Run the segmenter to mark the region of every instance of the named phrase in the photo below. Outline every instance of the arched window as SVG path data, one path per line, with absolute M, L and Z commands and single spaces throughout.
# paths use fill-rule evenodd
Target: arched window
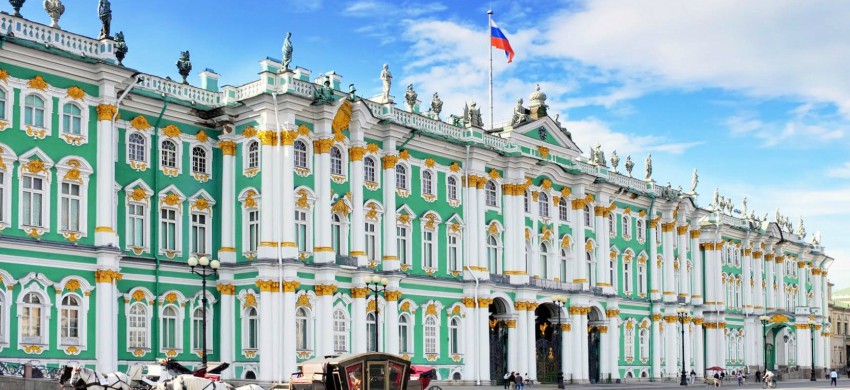
M 593 228 L 593 213 L 590 205 L 586 205 L 584 208 L 584 223 L 585 227 L 589 228 Z
M 623 215 L 622 218 L 622 234 L 625 239 L 630 240 L 632 236 L 631 231 L 631 217 L 627 215 Z
M 260 151 L 259 142 L 255 141 L 251 141 L 248 145 L 248 162 L 247 167 L 250 169 L 259 167 Z
M 207 153 L 205 149 L 199 146 L 195 146 L 192 150 L 192 173 L 207 173 Z
M 631 266 L 630 262 L 624 262 L 623 267 L 623 290 L 627 295 L 631 295 Z
M 593 257 L 591 251 L 586 251 L 586 269 L 588 282 L 592 285 L 595 285 L 595 281 L 596 277 L 595 272 L 593 272 Z
M 132 133 L 128 138 L 128 156 L 130 161 L 139 162 L 146 162 L 146 140 L 144 136 L 138 133 Z
M 450 354 L 455 355 L 460 353 L 459 344 L 460 346 L 459 337 L 460 321 L 458 317 L 453 317 L 450 322 L 449 327 L 449 344 Z
M 161 346 L 164 349 L 173 349 L 177 348 L 177 329 L 178 313 L 176 307 L 172 305 L 164 307 L 162 315 Z
M 649 333 L 647 329 L 642 328 L 639 332 L 639 348 L 640 360 L 644 361 L 648 360 L 649 356 Z
M 410 347 L 412 339 L 410 332 L 411 330 L 411 326 L 409 317 L 405 314 L 402 314 L 399 318 L 399 353 L 410 353 L 413 351 Z
M 143 349 L 147 348 L 148 321 L 147 308 L 143 303 L 137 302 L 132 305 L 129 310 L 128 329 L 129 348 L 134 349 L 139 348 Z
M 306 211 L 298 209 L 295 209 L 296 242 L 299 252 L 308 252 L 308 216 Z
M 638 282 L 637 280 L 638 286 L 638 292 L 641 296 L 646 294 L 646 286 L 645 282 L 646 278 L 645 273 L 645 268 L 644 264 L 638 264 Z
M 538 208 L 539 216 L 546 218 L 550 217 L 549 216 L 549 199 L 547 194 L 541 192 L 538 197 Z
M 560 250 L 559 269 L 559 280 L 562 282 L 567 282 L 567 269 L 568 265 L 567 261 L 568 257 L 568 248 L 565 247 Z
M 424 348 L 425 354 L 437 354 L 438 352 L 437 339 L 438 341 L 437 330 L 437 322 L 436 318 L 432 316 L 425 317 L 424 328 Z
M 79 344 L 80 303 L 79 299 L 71 295 L 67 295 L 62 299 L 61 306 L 61 343 L 64 345 L 75 345 Z
M 453 176 L 449 176 L 447 180 L 447 199 L 450 200 L 458 200 L 457 191 L 457 179 Z
M 610 237 L 615 237 L 616 235 L 617 230 L 616 229 L 616 225 L 614 215 L 615 214 L 611 213 L 608 216 L 607 220 L 608 224 L 608 229 Z
M 624 338 L 623 342 L 624 344 L 624 352 L 625 358 L 628 362 L 634 359 L 634 326 L 626 326 L 624 330 Z
M 330 149 L 331 174 L 334 175 L 339 175 L 339 176 L 343 175 L 342 151 L 337 147 L 335 146 Z
M 491 273 L 498 273 L 499 267 L 498 268 L 499 262 L 498 251 L 499 249 L 497 236 L 493 235 L 489 235 L 487 242 L 487 250 L 488 268 Z
M 332 219 L 332 227 L 331 231 L 332 235 L 332 245 L 335 252 L 337 256 L 342 256 L 342 223 L 341 218 L 339 214 L 333 214 Z
M 203 313 L 203 309 L 199 307 L 194 310 L 192 317 L 193 335 L 193 339 L 192 346 L 193 350 L 199 350 L 203 348 L 203 322 L 204 318 Z
M 248 307 L 244 312 L 245 328 L 245 338 L 243 344 L 244 349 L 258 349 L 259 320 L 256 308 L 252 307 Z
M 377 326 L 375 314 L 374 312 L 369 312 L 366 317 L 367 331 L 367 340 L 368 344 L 367 347 L 367 351 L 374 352 L 376 351 L 375 347 L 377 342 Z
M 366 157 L 364 160 L 364 174 L 366 182 L 377 182 L 376 177 L 375 160 L 371 157 Z
M 485 195 L 486 205 L 490 207 L 497 207 L 497 190 L 495 182 L 492 180 L 488 180 L 485 185 Z
M 422 193 L 428 195 L 433 195 L 433 184 L 432 173 L 426 170 L 422 172 Z
M 549 259 L 548 248 L 546 243 L 541 243 L 540 247 L 539 262 L 539 272 L 540 278 L 545 279 L 548 277 L 548 257 Z
M 62 131 L 64 134 L 81 135 L 81 125 L 82 121 L 81 110 L 76 104 L 68 103 L 63 106 L 62 123 Z
M 396 188 L 402 190 L 407 190 L 407 173 L 406 166 L 399 164 L 395 166 L 396 176 Z
M 295 326 L 296 334 L 296 346 L 297 350 L 309 350 L 308 314 L 306 308 L 301 307 L 296 310 Z
M 170 140 L 163 140 L 161 147 L 161 167 L 166 168 L 176 169 L 178 160 L 177 155 L 177 147 L 176 143 Z
M 638 241 L 642 243 L 645 239 L 645 234 L 643 224 L 643 220 L 639 219 L 636 222 L 636 229 L 637 237 Z
M 294 166 L 297 168 L 308 169 L 307 152 L 307 146 L 305 142 L 299 139 L 299 140 L 294 141 L 293 145 L 294 153 Z
M 526 213 L 530 213 L 530 207 L 531 209 L 530 200 L 530 196 L 529 191 L 526 191 L 524 194 L 524 210 Z
M 23 299 L 23 304 L 21 308 L 21 323 L 22 341 L 26 343 L 41 343 L 43 334 L 42 319 L 42 299 L 37 293 L 28 293 Z
M 0 119 L 6 119 L 6 104 L 7 100 L 6 93 L 4 90 L 0 89 Z
M 348 320 L 344 311 L 340 309 L 336 309 L 333 314 L 334 347 L 334 352 L 348 352 Z
M 45 101 L 40 97 L 36 95 L 30 95 L 25 98 L 24 124 L 26 125 L 41 128 L 45 128 Z
M 558 207 L 559 211 L 559 217 L 562 222 L 565 222 L 569 220 L 569 209 L 568 204 L 565 198 L 563 196 L 559 201 Z

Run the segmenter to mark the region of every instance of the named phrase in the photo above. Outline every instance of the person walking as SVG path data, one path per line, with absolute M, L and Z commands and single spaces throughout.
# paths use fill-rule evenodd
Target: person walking
M 755 380 L 757 383 L 761 381 L 761 374 L 760 370 L 756 370 L 758 371 L 755 374 Z
M 510 375 L 507 380 L 509 387 L 510 390 L 515 390 L 516 388 L 515 375 L 516 375 L 514 371 L 510 372 Z
M 515 376 L 516 390 L 523 390 L 523 377 L 518 372 Z
M 696 375 L 695 371 L 693 370 L 692 369 L 689 375 L 690 377 L 690 382 L 691 384 L 695 383 Z
M 835 369 L 832 369 L 829 375 L 830 379 L 830 383 L 832 386 L 837 387 L 837 384 L 838 374 Z
M 504 375 L 503 380 L 503 388 L 506 390 L 509 388 L 509 378 L 512 373 L 508 372 L 507 371 Z
M 739 387 L 743 385 L 743 375 L 741 371 L 738 371 L 736 376 L 738 384 Z

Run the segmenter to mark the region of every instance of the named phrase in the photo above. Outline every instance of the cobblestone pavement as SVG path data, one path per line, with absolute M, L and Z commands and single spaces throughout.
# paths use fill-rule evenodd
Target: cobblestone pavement
M 637 382 L 614 384 L 595 384 L 565 385 L 566 390 L 577 388 L 622 389 L 633 389 L 637 388 L 650 389 L 669 389 L 686 388 L 675 382 Z M 811 382 L 808 380 L 790 380 L 778 382 L 777 389 L 793 388 L 796 389 L 821 389 L 825 388 L 846 389 L 850 389 L 850 379 L 844 378 L 839 379 L 837 387 L 831 387 L 828 380 L 819 380 L 815 382 Z M 469 390 L 473 389 L 490 390 L 504 390 L 503 386 L 464 386 L 444 385 L 437 383 L 433 383 L 444 390 Z M 722 387 L 731 390 L 738 388 L 761 389 L 761 383 L 756 383 L 750 382 L 741 387 L 737 386 L 736 382 L 724 382 Z M 522 390 L 555 390 L 558 386 L 546 384 L 546 385 L 525 386 Z M 689 388 L 699 388 L 703 389 L 712 388 L 699 382 L 695 384 L 687 386 Z

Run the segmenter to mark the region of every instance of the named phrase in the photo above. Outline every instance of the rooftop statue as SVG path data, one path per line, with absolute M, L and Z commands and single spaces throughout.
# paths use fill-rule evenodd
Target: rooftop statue
M 383 86 L 382 92 L 383 102 L 388 103 L 386 102 L 391 102 L 390 97 L 390 92 L 392 81 L 392 74 L 388 68 L 388 64 L 384 64 L 381 74 L 381 78 Z
M 128 52 L 128 48 L 126 44 L 123 32 L 117 32 L 115 39 L 115 54 L 119 65 L 123 65 L 122 62 Z
M 607 163 L 605 159 L 604 153 L 601 148 L 601 144 L 597 143 L 595 147 L 591 149 L 591 156 L 590 163 L 596 165 L 606 167 Z
M 187 78 L 192 69 L 192 65 L 190 59 L 190 55 L 189 51 L 181 51 L 180 56 L 176 64 L 179 72 L 183 79 L 182 84 L 188 84 Z
M 483 127 L 483 122 L 481 117 L 480 110 L 477 106 L 477 102 L 473 100 L 469 102 L 469 105 L 465 104 L 464 111 L 464 121 L 468 126 L 480 128 Z
M 436 91 L 433 95 L 431 103 L 431 111 L 433 112 L 435 121 L 436 120 L 440 120 L 440 114 L 442 109 L 443 103 L 439 96 L 437 92 Z
M 652 165 L 651 152 L 647 157 L 645 161 L 645 181 L 649 181 L 651 180 L 652 170 Z
M 804 217 L 800 216 L 798 228 L 794 233 L 801 237 L 801 239 L 806 237 L 805 236 L 807 235 L 806 230 L 804 224 L 803 218 Z
M 616 150 L 615 150 L 612 152 L 611 163 L 615 173 L 617 170 L 619 163 L 620 160 L 617 154 Z
M 697 169 L 695 168 L 693 172 L 692 184 L 690 190 L 690 194 L 696 194 L 696 190 L 699 180 Z
M 291 40 L 291 32 L 287 32 L 283 45 L 282 49 L 283 55 L 283 71 L 287 71 L 290 69 L 290 65 L 292 60 L 293 48 Z
M 416 104 L 417 103 L 418 95 L 413 88 L 413 84 L 409 84 L 405 93 L 405 99 L 406 103 L 409 107 L 411 111 Z
M 61 17 L 65 10 L 64 6 L 61 2 L 61 0 L 45 0 L 43 4 L 44 8 L 47 12 L 52 21 L 51 27 L 59 29 L 60 27 L 58 23 Z
M 632 170 L 634 166 L 634 164 L 630 156 L 631 155 L 628 155 L 624 166 L 625 166 L 626 169 L 629 177 L 632 177 Z
M 102 23 L 101 31 L 98 39 L 113 39 L 110 35 L 110 26 L 112 18 L 112 14 L 110 2 L 109 0 L 99 0 L 98 11 L 99 17 Z
M 518 99 L 514 110 L 513 115 L 511 122 L 511 126 L 517 126 L 529 120 L 528 110 L 523 106 L 523 99 Z
M 354 84 L 350 84 L 349 87 L 349 95 L 348 97 L 351 102 L 355 101 L 356 97 L 356 89 Z
M 9 0 L 9 1 L 13 8 L 15 17 L 22 17 L 22 16 L 19 11 L 20 11 L 21 6 L 22 7 L 26 0 Z
M 322 86 L 315 88 L 314 95 L 314 100 L 316 103 L 323 104 L 333 103 L 334 99 L 333 98 L 334 94 L 333 89 L 331 85 L 331 80 L 330 76 L 326 76 L 326 78 Z
M 748 207 L 747 204 L 747 196 L 745 195 L 742 200 L 742 208 L 741 212 L 743 216 L 746 216 Z

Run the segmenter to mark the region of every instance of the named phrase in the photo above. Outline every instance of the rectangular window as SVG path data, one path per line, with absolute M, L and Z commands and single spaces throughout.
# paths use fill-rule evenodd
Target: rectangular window
M 126 238 L 128 247 L 144 247 L 145 239 L 145 206 L 142 204 L 138 204 L 130 203 L 128 206 L 128 212 L 129 218 L 127 226 L 127 234 Z
M 449 271 L 459 270 L 458 257 L 459 259 L 459 246 L 458 242 L 459 240 L 459 236 L 453 235 L 448 235 L 448 261 Z
M 408 248 L 407 240 L 407 229 L 404 227 L 397 227 L 397 248 L 399 259 L 401 264 L 409 264 L 409 260 L 407 256 L 407 246 Z
M 162 349 L 172 349 L 176 348 L 176 318 L 164 318 L 163 321 L 162 344 Z
M 204 214 L 192 213 L 192 224 L 191 228 L 192 236 L 192 247 L 191 251 L 194 253 L 200 253 L 205 254 L 209 253 L 206 245 L 207 219 L 207 215 Z
M 80 231 L 80 215 L 79 215 L 81 199 L 80 194 L 80 185 L 78 184 L 63 182 L 62 185 L 62 193 L 60 201 L 61 207 L 61 213 L 60 230 L 65 231 L 77 232 Z
M 194 317 L 193 320 L 193 349 L 198 350 L 203 348 L 203 326 L 202 317 Z
M 248 238 L 249 236 L 248 249 L 249 251 L 254 252 L 257 250 L 259 235 L 259 210 L 253 210 L 248 212 Z
M 43 227 L 42 206 L 42 202 L 44 194 L 43 179 L 38 177 L 24 176 L 23 181 L 23 216 L 22 225 L 28 226 Z
M 296 241 L 299 252 L 308 252 L 307 243 L 307 215 L 305 211 L 295 210 L 296 236 Z
M 0 172 L 0 222 L 6 221 L 5 214 L 5 198 L 6 194 L 5 181 L 5 172 Z
M 61 337 L 63 342 L 75 343 L 75 340 L 65 340 L 68 339 L 76 339 L 79 335 L 79 320 L 78 316 L 79 312 L 77 309 L 67 308 L 63 308 L 62 311 Z
M 161 209 L 161 249 L 171 251 L 176 251 L 177 245 L 176 241 L 177 239 L 177 211 L 173 209 Z
M 367 258 L 374 261 L 377 260 L 376 245 L 376 227 L 375 223 L 367 222 L 365 224 L 366 244 L 366 248 Z
M 430 231 L 425 231 L 423 235 L 423 263 L 424 267 L 429 268 L 434 268 L 434 261 L 433 257 L 434 253 L 434 233 Z

